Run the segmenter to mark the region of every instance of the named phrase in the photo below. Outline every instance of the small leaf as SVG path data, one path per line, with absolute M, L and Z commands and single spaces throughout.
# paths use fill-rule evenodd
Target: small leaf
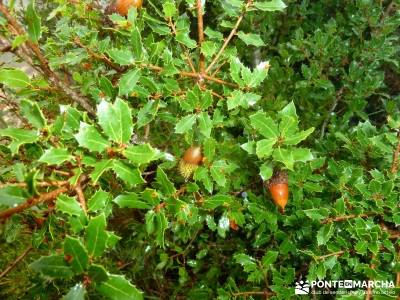
M 203 112 L 198 115 L 199 127 L 200 132 L 207 138 L 211 137 L 210 136 L 213 125 L 210 117 L 207 112 Z
M 89 199 L 88 204 L 88 210 L 89 212 L 100 211 L 104 209 L 110 198 L 110 194 L 100 189 L 98 190 L 97 190 L 95 194 Z
M 125 74 L 120 78 L 119 85 L 119 94 L 120 96 L 124 96 L 129 94 L 133 92 L 140 77 L 140 70 L 138 69 L 134 69 L 136 70 L 132 70 Z
M 103 282 L 95 288 L 102 295 L 110 299 L 115 300 L 143 300 L 143 295 L 141 291 L 140 291 L 133 285 L 121 275 L 109 275 L 109 279 Z
M 104 251 L 106 247 L 107 238 L 106 227 L 106 220 L 104 214 L 97 215 L 99 216 L 91 218 L 86 229 L 86 247 L 90 256 L 96 257 L 101 256 Z
M 125 182 L 130 185 L 133 186 L 144 183 L 145 181 L 142 177 L 139 169 L 137 168 L 132 167 L 126 164 L 119 160 L 114 160 L 113 165 L 113 169 L 119 178 L 120 178 Z
M 174 1 L 171 0 L 167 0 L 162 4 L 163 8 L 164 16 L 167 18 L 173 17 L 176 14 L 177 10 L 175 6 L 175 5 Z
M 28 27 L 27 31 L 30 39 L 32 42 L 37 43 L 39 40 L 41 36 L 41 19 L 39 15 L 37 13 L 34 6 L 34 2 L 33 0 L 28 4 L 25 16 L 26 22 Z
M 11 88 L 22 88 L 26 87 L 30 84 L 30 80 L 28 76 L 22 71 L 18 69 L 11 69 L 1 68 L 0 71 L 0 83 L 2 83 L 10 87 Z
M 132 31 L 132 35 L 131 37 L 132 41 L 133 51 L 135 55 L 136 59 L 141 59 L 143 55 L 143 48 L 141 35 L 137 27 L 135 27 Z
M 50 256 L 44 256 L 30 264 L 30 268 L 37 272 L 39 272 L 46 276 L 54 278 L 71 278 L 74 274 L 71 268 L 67 264 L 64 259 L 64 255 L 54 255 Z
M 131 146 L 130 146 L 124 150 L 123 155 L 127 158 L 132 162 L 138 165 L 145 164 L 155 159 L 156 153 L 156 151 L 148 144 L 141 144 L 143 145 Z
M 41 129 L 46 126 L 46 121 L 41 110 L 36 102 L 28 101 L 30 100 L 23 99 L 20 103 L 21 108 L 24 115 L 33 126 L 39 129 Z
M 220 194 L 213 196 L 206 199 L 203 205 L 204 208 L 207 209 L 214 209 L 220 206 L 224 206 L 229 207 L 229 206 L 232 202 L 232 197 L 229 195 Z
M 262 135 L 266 138 L 277 138 L 279 135 L 278 127 L 276 123 L 269 117 L 267 117 L 264 113 L 260 112 L 250 116 L 251 125 Z
M 101 265 L 94 264 L 92 263 L 89 268 L 88 271 L 89 277 L 94 281 L 97 283 L 108 280 L 109 277 L 107 272 L 103 266 Z
M 139 200 L 139 196 L 135 193 L 129 193 L 121 195 L 120 195 L 116 197 L 113 201 L 115 203 L 121 208 L 127 208 L 146 209 L 150 209 L 152 206 L 148 204 L 148 203 L 141 200 Z
M 256 144 L 256 153 L 259 158 L 262 158 L 267 157 L 272 153 L 273 149 L 273 147 L 277 141 L 277 139 L 273 138 L 269 139 L 265 139 L 259 140 Z
M 325 245 L 333 235 L 333 230 L 334 226 L 332 224 L 328 224 L 323 226 L 318 230 L 317 237 L 318 246 Z
M 171 195 L 175 194 L 176 190 L 172 182 L 170 181 L 165 173 L 162 168 L 158 167 L 157 172 L 156 180 L 159 185 L 160 185 L 162 190 L 165 195 Z
M 122 65 L 130 65 L 135 62 L 135 60 L 131 51 L 127 49 L 115 49 L 115 48 L 107 51 L 108 54 L 117 64 Z
M 79 283 L 77 284 L 69 290 L 69 292 L 60 299 L 62 300 L 84 300 L 85 298 L 86 290 L 83 284 Z
M 108 142 L 98 131 L 95 127 L 95 126 L 87 124 L 88 123 L 81 122 L 80 125 L 79 131 L 78 133 L 74 135 L 75 139 L 79 142 L 79 146 L 86 148 L 91 151 L 99 152 L 103 152 L 106 148 L 110 146 Z
M 289 145 L 296 145 L 307 138 L 314 130 L 314 127 L 312 127 L 304 131 L 302 131 L 287 137 L 284 140 L 284 144 Z
M 56 210 L 71 216 L 79 216 L 81 215 L 83 211 L 80 205 L 77 200 L 73 197 L 70 197 L 65 195 L 61 195 L 57 198 L 56 205 Z
M 175 133 L 181 134 L 186 132 L 193 128 L 193 126 L 196 120 L 196 115 L 191 114 L 184 117 L 176 124 L 175 129 Z
M 286 8 L 286 6 L 284 2 L 280 0 L 271 0 L 273 1 L 265 2 L 255 2 L 253 5 L 257 8 L 263 11 L 270 11 L 268 12 L 277 11 L 281 11 Z
M 128 143 L 132 135 L 133 129 L 133 123 L 132 119 L 131 110 L 126 102 L 118 98 L 113 105 L 108 102 L 103 100 L 98 106 L 97 110 L 97 114 L 99 121 L 100 125 L 108 136 L 110 140 L 119 143 Z
M 32 130 L 28 130 L 16 128 L 7 128 L 3 129 L 0 129 L 0 136 L 6 136 L 12 138 L 12 141 L 8 146 L 12 154 L 17 154 L 20 146 L 24 144 L 31 143 L 33 143 L 37 141 L 39 137 L 39 133 L 36 131 Z
M 263 40 L 261 39 L 260 35 L 252 33 L 245 33 L 241 31 L 239 32 L 238 33 L 238 37 L 247 45 L 252 45 L 258 47 L 265 46 L 265 44 Z
M 273 171 L 272 167 L 266 163 L 264 163 L 264 164 L 260 166 L 260 175 L 263 181 L 265 181 L 272 177 Z
M 276 261 L 277 258 L 279 253 L 278 251 L 269 251 L 263 256 L 262 261 L 264 267 L 267 268 Z
M 45 151 L 43 155 L 39 158 L 39 162 L 48 163 L 46 164 L 53 165 L 59 165 L 66 161 L 69 161 L 73 159 L 73 156 L 69 153 L 68 149 L 62 148 L 50 148 Z
M 71 262 L 71 266 L 75 273 L 79 274 L 85 271 L 88 265 L 89 259 L 87 252 L 85 248 L 82 243 L 78 239 L 68 236 L 67 236 L 65 240 L 64 247 L 64 253 L 72 257 Z
M 93 165 L 94 169 L 90 175 L 91 179 L 92 179 L 94 184 L 97 183 L 97 182 L 104 172 L 113 167 L 113 160 L 99 160 L 101 161 L 97 162 Z

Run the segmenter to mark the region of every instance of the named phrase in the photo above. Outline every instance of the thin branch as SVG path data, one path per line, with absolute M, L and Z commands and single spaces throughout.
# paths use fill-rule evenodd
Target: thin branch
M 26 250 L 11 263 L 0 275 L 0 278 L 4 277 L 7 274 L 25 257 L 33 248 L 32 246 L 29 246 Z
M 20 45 L 23 52 L 25 52 L 25 57 L 34 55 L 38 60 L 40 64 L 39 68 L 46 76 L 51 83 L 58 88 L 58 90 L 70 97 L 72 100 L 82 106 L 86 111 L 92 115 L 94 115 L 95 111 L 93 107 L 90 103 L 90 100 L 83 96 L 79 94 L 75 91 L 70 88 L 68 83 L 63 82 L 50 68 L 47 60 L 42 53 L 38 45 L 28 40 L 24 44 Z M 12 29 L 14 29 L 14 34 L 21 35 L 27 34 L 23 28 L 11 14 L 6 6 L 4 6 L 0 1 L 0 12 L 4 15 Z M 31 65 L 34 65 L 31 59 L 27 60 Z
M 336 252 L 325 255 L 315 257 L 316 260 L 323 260 L 329 257 L 336 256 L 340 256 L 344 254 L 344 251 L 339 251 L 337 252 Z
M 372 298 L 372 289 L 370 285 L 368 285 L 365 296 L 365 300 L 371 300 Z M 375 264 L 371 263 L 370 266 L 370 267 L 372 270 L 375 269 Z M 375 259 L 375 255 L 372 255 L 371 260 Z
M 336 93 L 334 100 L 330 109 L 325 119 L 321 128 L 321 133 L 320 137 L 321 139 L 324 137 L 326 128 L 330 120 L 332 115 L 334 112 L 339 101 L 342 97 L 344 89 L 342 86 Z
M 44 181 L 42 182 L 38 182 L 34 184 L 39 187 L 43 187 L 58 186 L 56 187 L 68 186 L 70 182 L 66 181 Z M 10 182 L 6 183 L 0 183 L 0 189 L 10 186 L 17 187 L 27 187 L 27 184 L 24 182 Z
M 6 219 L 17 213 L 19 213 L 29 208 L 48 201 L 54 200 L 57 196 L 70 190 L 70 188 L 66 187 L 61 187 L 57 189 L 50 192 L 39 195 L 40 196 L 30 198 L 25 202 L 15 207 L 10 208 L 0 212 L 0 219 Z
M 87 212 L 87 208 L 86 201 L 82 188 L 81 184 L 82 180 L 80 178 L 75 188 L 76 193 L 80 204 L 82 208 L 85 212 Z
M 392 174 L 396 174 L 397 173 L 398 163 L 400 151 L 400 131 L 398 131 L 397 135 L 398 143 L 396 148 L 393 153 L 393 158 L 391 168 L 391 172 Z
M 252 0 L 248 0 L 245 7 L 244 11 L 242 12 L 238 18 L 236 23 L 232 29 L 230 33 L 226 39 L 223 45 L 219 51 L 210 64 L 205 71 L 206 74 L 210 72 L 210 71 L 217 62 L 219 58 L 222 54 L 235 34 L 239 26 L 242 21 L 247 10 L 252 4 Z
M 199 65 L 199 73 L 204 75 L 205 71 L 205 58 L 202 52 L 201 51 L 202 44 L 204 40 L 203 15 L 203 13 L 202 0 L 197 0 L 197 17 L 198 23 L 197 21 L 198 27 L 198 42 L 200 54 Z
M 376 213 L 364 213 L 366 214 L 362 214 L 356 215 L 358 214 L 353 214 L 342 216 L 328 218 L 324 220 L 321 221 L 321 224 L 326 224 L 334 222 L 340 222 L 355 218 L 359 217 L 361 218 L 365 218 L 376 215 Z
M 179 44 L 181 48 L 185 55 L 187 61 L 190 67 L 192 72 L 196 73 L 196 70 L 192 61 L 190 57 L 190 55 L 187 49 L 181 44 Z M 168 19 L 168 24 L 172 30 L 173 33 L 176 37 L 177 33 L 176 28 L 174 23 L 173 23 L 171 18 Z
M 150 131 L 150 124 L 146 124 L 144 130 L 144 136 L 143 138 L 146 143 L 149 139 Z

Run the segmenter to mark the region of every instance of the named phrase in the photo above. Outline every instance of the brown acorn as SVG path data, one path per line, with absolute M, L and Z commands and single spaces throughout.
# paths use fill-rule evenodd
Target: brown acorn
M 123 16 L 127 16 L 128 14 L 129 9 L 132 8 L 140 9 L 142 6 L 143 1 L 141 0 L 117 0 L 115 4 L 115 8 L 118 13 Z
M 288 180 L 288 176 L 286 172 L 284 171 L 276 171 L 269 181 L 266 184 L 270 192 L 272 198 L 274 202 L 278 207 L 280 211 L 283 215 L 285 207 L 287 204 L 289 195 Z
M 202 162 L 203 161 L 203 157 L 202 153 L 201 148 L 200 146 L 192 146 L 186 150 L 182 158 L 179 163 L 179 171 L 184 178 L 188 179 Z

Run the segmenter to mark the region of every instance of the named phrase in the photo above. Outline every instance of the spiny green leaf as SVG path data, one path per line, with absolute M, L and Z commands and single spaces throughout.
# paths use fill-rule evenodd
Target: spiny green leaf
M 145 164 L 155 159 L 156 155 L 156 151 L 148 144 L 141 144 L 143 145 L 130 146 L 124 150 L 123 155 L 127 158 L 132 162 L 138 165 Z
M 108 142 L 98 131 L 95 127 L 95 126 L 87 124 L 88 123 L 81 122 L 80 125 L 79 131 L 78 133 L 74 135 L 75 139 L 79 142 L 79 146 L 86 148 L 91 151 L 98 152 L 103 152 L 106 148 L 110 146 Z
M 24 115 L 33 126 L 39 129 L 41 129 L 46 126 L 46 121 L 41 110 L 36 102 L 28 101 L 30 100 L 22 99 L 20 103 L 22 110 L 22 111 Z
M 143 295 L 141 291 L 140 291 L 133 285 L 124 277 L 120 275 L 109 275 L 109 279 L 103 282 L 95 288 L 102 295 L 110 299 L 115 300 L 143 300 Z
M 119 85 L 119 94 L 120 96 L 124 96 L 129 94 L 134 91 L 134 90 L 139 79 L 141 74 L 139 69 L 134 69 L 136 70 L 132 70 L 125 74 L 120 78 Z
M 95 257 L 101 256 L 106 248 L 107 236 L 106 230 L 105 232 L 106 226 L 105 214 L 101 214 L 97 216 L 92 218 L 91 218 L 86 229 L 86 247 L 90 256 Z
M 28 76 L 22 71 L 18 69 L 2 68 L 0 70 L 0 83 L 2 83 L 12 88 L 22 88 L 26 87 L 30 84 L 30 80 Z
M 267 117 L 264 113 L 260 112 L 257 113 L 250 116 L 251 125 L 262 135 L 266 138 L 277 138 L 279 135 L 278 127 L 276 123 L 269 117 Z
M 46 163 L 50 165 L 59 165 L 66 161 L 69 161 L 73 159 L 73 157 L 70 153 L 68 149 L 64 148 L 48 148 L 40 158 L 39 161 L 40 162 Z
M 139 169 L 128 165 L 119 160 L 114 160 L 113 165 L 113 169 L 119 178 L 120 178 L 128 184 L 132 186 L 133 186 L 144 183 L 145 181 L 142 177 Z
M 75 273 L 79 274 L 85 271 L 88 265 L 89 259 L 87 252 L 85 248 L 79 239 L 68 236 L 67 236 L 65 240 L 64 247 L 64 253 L 72 257 L 71 262 L 71 266 Z
M 65 260 L 63 255 L 54 255 L 50 256 L 44 256 L 30 264 L 30 268 L 37 272 L 39 272 L 46 276 L 54 278 L 71 278 L 74 274 L 71 268 L 67 264 Z
M 33 130 L 28 130 L 16 128 L 6 128 L 4 129 L 0 129 L 0 136 L 4 136 L 12 138 L 12 141 L 8 146 L 11 151 L 12 154 L 17 154 L 20 146 L 24 144 L 31 143 L 33 143 L 37 141 L 39 137 L 39 133 L 37 131 Z
M 34 1 L 33 0 L 28 4 L 25 16 L 28 27 L 28 30 L 27 30 L 29 37 L 32 42 L 37 43 L 39 40 L 41 36 L 41 19 L 35 9 Z
M 181 134 L 185 133 L 191 129 L 192 129 L 194 124 L 196 120 L 196 115 L 191 114 L 184 117 L 180 120 L 178 122 L 175 127 L 175 133 Z

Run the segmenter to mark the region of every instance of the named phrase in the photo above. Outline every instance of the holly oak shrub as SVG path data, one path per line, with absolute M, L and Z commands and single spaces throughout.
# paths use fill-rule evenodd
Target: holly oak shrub
M 399 2 L 364 0 L 347 1 L 243 0 L 170 0 L 116 1 L 39 0 L 25 3 L 7 1 L 0 3 L 0 40 L 3 63 L 0 68 L 0 293 L 1 299 L 369 299 L 395 299 L 400 279 L 399 251 L 400 129 Z M 295 283 L 301 281 L 333 280 L 388 281 L 395 285 L 388 288 L 312 288 L 314 295 L 295 295 Z

